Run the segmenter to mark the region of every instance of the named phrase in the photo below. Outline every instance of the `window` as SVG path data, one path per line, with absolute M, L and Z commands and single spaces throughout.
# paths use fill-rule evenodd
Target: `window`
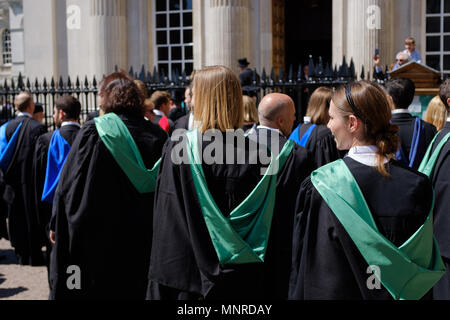
M 446 0 L 427 0 L 426 7 L 426 64 L 435 69 L 444 73 L 444 75 L 450 75 L 450 1 Z
M 158 69 L 166 75 L 171 75 L 174 71 L 181 75 L 183 69 L 189 77 L 193 69 L 193 33 L 192 10 L 192 0 L 156 0 L 156 6 L 155 18 L 156 24 L 156 49 Z
M 11 48 L 11 40 L 10 31 L 9 29 L 5 29 L 2 34 L 2 50 L 3 64 L 5 65 L 10 64 L 12 63 Z

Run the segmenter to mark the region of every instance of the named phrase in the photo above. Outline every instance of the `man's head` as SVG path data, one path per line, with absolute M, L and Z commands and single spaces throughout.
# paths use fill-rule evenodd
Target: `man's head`
M 150 99 L 153 104 L 155 109 L 159 110 L 165 114 L 167 117 L 171 108 L 171 98 L 169 93 L 168 92 L 160 91 L 155 91 L 152 95 Z
M 392 98 L 394 105 L 396 109 L 408 109 L 412 102 L 414 98 L 415 94 L 415 85 L 413 81 L 409 79 L 403 78 L 394 79 L 389 81 L 386 85 L 386 89 L 388 93 Z
M 450 113 L 450 78 L 447 78 L 440 88 L 439 95 L 446 108 L 447 112 L 447 117 Z
M 153 111 L 154 109 L 154 105 L 149 97 L 144 101 L 144 117 L 148 119 L 149 121 L 153 122 L 155 115 Z
M 295 106 L 293 100 L 288 96 L 284 94 L 274 93 L 265 96 L 259 105 L 258 109 L 259 121 L 261 125 L 280 130 L 286 138 L 291 133 L 295 119 Z
M 55 104 L 53 117 L 56 127 L 60 128 L 62 123 L 66 121 L 71 121 L 78 122 L 81 109 L 81 105 L 79 101 L 74 97 L 69 95 L 65 95 L 58 99 Z
M 405 41 L 405 49 L 408 50 L 411 54 L 415 49 L 416 48 L 415 39 L 413 37 L 408 37 Z
M 409 62 L 410 62 L 410 55 L 404 52 L 399 52 L 396 57 L 396 61 L 399 66 L 401 66 Z
M 33 119 L 39 122 L 39 123 L 43 123 L 44 118 L 44 114 L 43 105 L 40 103 L 35 103 L 35 109 L 33 115 Z
M 243 69 L 247 68 L 250 64 L 251 63 L 247 61 L 247 58 L 242 58 L 244 59 L 239 59 L 238 62 L 239 67 L 242 69 Z
M 14 103 L 16 110 L 20 112 L 26 112 L 32 115 L 34 113 L 35 105 L 33 99 L 33 95 L 28 92 L 23 91 L 18 94 L 15 98 Z

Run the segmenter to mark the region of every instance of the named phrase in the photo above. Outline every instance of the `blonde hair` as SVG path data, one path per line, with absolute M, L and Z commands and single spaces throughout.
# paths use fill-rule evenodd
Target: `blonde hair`
M 254 98 L 245 95 L 243 96 L 244 116 L 244 122 L 249 123 L 256 123 L 259 121 L 258 117 L 258 113 L 256 105 L 256 102 Z
M 408 45 L 415 44 L 415 39 L 413 37 L 409 37 L 405 39 L 405 44 L 410 44 Z
M 331 88 L 323 87 L 318 87 L 313 93 L 310 98 L 308 105 L 306 116 L 311 118 L 311 123 L 319 125 L 327 125 L 329 121 L 329 109 L 331 100 L 332 92 Z
M 199 128 L 202 133 L 210 129 L 217 129 L 223 132 L 229 129 L 235 129 L 243 127 L 243 120 L 244 116 L 242 90 L 239 80 L 232 70 L 223 66 L 208 67 L 196 72 L 194 80 L 194 89 L 194 120 L 199 122 Z
M 439 96 L 435 96 L 430 102 L 427 108 L 424 120 L 429 123 L 435 126 L 438 131 L 442 130 L 445 124 L 446 120 L 446 108 L 441 99 Z

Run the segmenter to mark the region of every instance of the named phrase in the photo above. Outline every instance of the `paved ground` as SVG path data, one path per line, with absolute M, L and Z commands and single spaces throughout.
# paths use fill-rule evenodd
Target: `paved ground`
M 47 271 L 46 267 L 36 267 L 22 266 L 18 265 L 12 248 L 11 247 L 9 242 L 2 239 L 0 242 L 0 300 L 48 300 L 49 291 L 47 277 Z

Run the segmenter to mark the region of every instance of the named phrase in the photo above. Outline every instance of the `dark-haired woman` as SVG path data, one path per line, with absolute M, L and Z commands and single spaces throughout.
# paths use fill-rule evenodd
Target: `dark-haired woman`
M 329 120 L 329 114 L 328 114 L 331 98 L 332 89 L 325 87 L 318 87 L 311 96 L 308 107 L 304 123 L 298 126 L 291 134 L 290 139 L 297 143 L 299 145 L 308 149 L 314 156 L 317 167 L 320 167 L 336 160 L 341 156 L 336 147 L 336 144 L 332 135 L 331 131 L 326 127 Z
M 160 158 L 167 135 L 162 129 L 144 119 L 142 106 L 143 99 L 135 83 L 123 73 L 115 73 L 103 79 L 99 92 L 100 104 L 105 115 L 92 121 L 87 122 L 80 131 L 75 140 L 61 174 L 53 205 L 53 213 L 56 218 L 56 243 L 52 252 L 50 269 L 51 299 L 145 299 L 152 233 L 152 212 L 154 195 L 146 182 L 151 170 Z
M 317 170 L 303 182 L 297 203 L 293 245 L 293 264 L 290 283 L 290 299 L 322 300 L 363 299 L 419 299 L 425 296 L 443 274 L 444 269 L 434 237 L 431 213 L 433 208 L 433 190 L 427 177 L 408 168 L 393 159 L 398 146 L 397 128 L 390 124 L 391 113 L 386 96 L 378 85 L 361 81 L 338 90 L 333 94 L 330 110 L 330 120 L 328 125 L 334 136 L 339 150 L 350 150 L 347 156 Z

